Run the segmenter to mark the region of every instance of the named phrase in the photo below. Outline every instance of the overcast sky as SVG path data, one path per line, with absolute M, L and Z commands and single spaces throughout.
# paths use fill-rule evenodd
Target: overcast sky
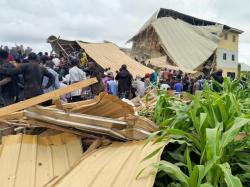
M 85 41 L 100 42 L 104 40 L 112 41 L 121 46 L 125 46 L 125 42 L 132 37 L 150 16 L 160 7 L 172 9 L 200 18 L 222 23 L 245 31 L 240 38 L 240 62 L 246 62 L 250 65 L 250 13 L 249 9 L 250 5 L 250 0 L 159 0 L 0 0 L 0 44 L 10 44 L 8 45 L 21 44 L 28 45 L 38 51 L 49 51 L 50 47 L 46 42 L 47 37 L 52 34 L 56 36 L 60 36 L 65 39 L 81 40 Z

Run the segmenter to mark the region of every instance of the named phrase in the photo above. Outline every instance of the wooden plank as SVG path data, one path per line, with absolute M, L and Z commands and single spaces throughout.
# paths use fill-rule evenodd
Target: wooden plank
M 62 104 L 60 100 L 60 98 L 57 98 L 53 100 L 53 101 L 56 106 L 56 108 L 64 110 L 63 109 L 63 108 Z
M 82 137 L 85 138 L 95 139 L 99 137 L 92 135 L 84 133 L 78 130 L 75 130 L 67 128 L 62 127 L 52 124 L 39 121 L 35 120 L 29 120 L 29 122 L 31 125 L 44 127 L 49 129 L 53 129 L 58 131 L 65 132 L 77 135 Z
M 96 139 L 89 147 L 84 153 L 83 156 L 90 153 L 91 152 L 95 150 L 99 147 L 101 147 L 99 146 L 103 143 L 102 142 L 100 139 Z
M 60 97 L 61 96 L 76 90 L 79 89 L 89 86 L 97 82 L 97 80 L 96 78 L 92 78 L 90 79 L 84 80 L 80 82 L 76 83 L 75 83 L 64 88 L 58 89 L 54 91 L 29 99 L 25 100 L 15 104 L 4 107 L 0 109 L 0 117 L 10 114 L 17 111 L 22 110 L 29 107 L 39 104 L 51 99 Z
M 17 112 L 6 115 L 2 117 L 1 118 L 2 121 L 3 119 L 6 120 L 19 119 L 23 118 L 23 111 L 18 111 L 20 112 Z

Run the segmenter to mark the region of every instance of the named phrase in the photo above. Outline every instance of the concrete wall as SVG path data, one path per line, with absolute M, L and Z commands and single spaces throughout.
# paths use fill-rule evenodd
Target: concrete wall
M 232 32 L 226 32 L 222 38 L 220 42 L 216 53 L 217 61 L 217 67 L 221 69 L 223 69 L 223 76 L 227 76 L 228 72 L 231 72 L 237 74 L 238 55 L 238 48 L 239 38 L 239 34 Z M 226 59 L 223 59 L 224 54 L 226 54 Z M 232 58 L 233 54 L 234 56 L 234 61 Z
M 221 48 L 226 49 L 232 51 L 238 51 L 239 38 L 239 34 L 232 32 L 231 32 L 224 33 L 224 37 L 223 35 L 221 42 L 220 40 L 219 47 L 217 48 Z M 233 41 L 233 39 L 235 36 L 235 41 Z

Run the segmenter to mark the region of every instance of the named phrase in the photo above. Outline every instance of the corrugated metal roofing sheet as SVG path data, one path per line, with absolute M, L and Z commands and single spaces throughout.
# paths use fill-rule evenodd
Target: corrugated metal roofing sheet
M 51 180 L 62 175 L 77 161 L 81 158 L 82 154 L 81 140 L 74 135 L 66 134 L 62 134 L 54 136 L 43 136 L 29 135 L 17 134 L 19 135 L 14 135 L 3 137 L 2 147 L 0 153 L 0 186 L 7 187 L 36 187 L 43 186 Z
M 115 44 L 111 43 L 103 43 L 95 44 L 78 42 L 79 46 L 83 48 L 90 57 L 94 60 L 103 68 L 111 68 L 112 72 L 114 72 L 119 71 L 119 70 L 123 64 L 126 64 L 128 69 L 133 76 L 134 77 L 138 75 L 144 77 L 146 73 L 153 73 L 153 70 L 139 63 L 133 59 L 128 56 L 118 48 Z
M 149 63 L 154 66 L 160 68 L 166 68 L 172 70 L 181 70 L 186 73 L 196 73 L 196 71 L 192 71 L 192 70 L 181 67 L 171 65 L 166 62 L 166 58 L 168 57 L 165 56 L 161 56 L 163 57 L 153 58 L 146 61 L 147 65 Z
M 130 105 L 125 102 L 124 102 L 117 97 L 115 96 L 110 95 L 106 93 L 102 93 L 97 97 L 95 98 L 95 102 L 91 103 L 93 102 L 88 103 L 85 105 L 83 104 L 79 106 L 77 106 L 71 109 L 71 112 L 73 112 L 91 115 L 106 117 L 113 118 L 125 117 L 129 115 L 130 114 L 134 114 L 134 111 L 133 106 Z
M 219 40 L 211 39 L 212 35 L 209 31 L 205 31 L 205 29 L 196 27 L 182 21 L 178 19 L 174 19 L 170 17 L 163 17 L 165 18 L 160 18 L 153 22 L 152 25 L 159 37 L 162 43 L 162 46 L 177 66 L 182 67 L 189 69 L 194 70 L 207 60 L 213 53 L 216 49 L 218 45 Z
M 108 147 L 96 150 L 86 157 L 85 157 L 70 171 L 65 175 L 60 178 L 48 186 L 69 187 L 74 187 L 78 186 L 85 187 L 112 187 L 110 186 L 119 187 L 152 187 L 154 183 L 156 172 L 150 165 L 159 162 L 161 153 L 161 151 L 153 157 L 148 160 L 142 162 L 143 159 L 155 150 L 164 145 L 160 144 L 154 144 L 156 145 L 149 144 L 145 146 L 143 141 L 138 142 L 114 143 Z M 142 173 L 136 180 L 136 178 L 140 171 L 145 168 L 146 168 Z

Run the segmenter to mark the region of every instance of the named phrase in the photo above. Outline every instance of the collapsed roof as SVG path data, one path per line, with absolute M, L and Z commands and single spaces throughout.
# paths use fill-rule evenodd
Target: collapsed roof
M 67 187 L 83 186 L 88 187 L 108 187 L 112 186 L 135 187 L 149 187 L 153 186 L 156 175 L 156 170 L 152 167 L 149 166 L 156 163 L 160 162 L 160 156 L 162 152 L 164 145 L 160 144 L 147 144 L 145 147 L 145 142 L 139 141 L 140 142 L 115 143 L 105 148 L 99 149 L 94 151 L 88 156 L 82 160 L 71 170 L 63 176 L 56 179 L 46 186 L 50 187 L 54 186 Z M 155 150 L 162 147 L 162 149 L 149 159 L 142 162 L 143 159 Z M 139 177 L 138 174 L 143 170 L 142 174 Z
M 3 140 L 0 149 L 0 172 L 1 186 L 12 186 L 14 187 L 19 186 L 24 187 L 31 186 L 38 187 L 43 186 L 52 179 L 62 175 L 70 169 L 74 164 L 77 161 L 82 157 L 83 152 L 82 150 L 81 139 L 75 135 L 63 133 L 58 135 L 51 136 L 26 135 L 22 134 L 12 135 L 3 137 Z
M 149 65 L 149 64 L 157 68 L 164 69 L 166 68 L 170 70 L 176 70 L 176 71 L 180 70 L 186 73 L 190 73 L 192 74 L 196 73 L 196 71 L 192 71 L 189 69 L 188 69 L 181 67 L 175 66 L 167 62 L 167 56 L 161 56 L 163 57 L 153 58 L 146 61 L 146 64 Z
M 146 145 L 143 140 L 159 128 L 149 120 L 139 116 L 134 115 L 134 108 L 130 106 L 116 97 L 101 93 L 96 99 L 64 104 L 56 104 L 56 106 L 47 107 L 35 106 L 35 105 L 51 99 L 57 99 L 64 94 L 95 83 L 96 79 L 89 79 L 71 85 L 65 88 L 61 88 L 55 91 L 48 93 L 5 107 L 0 110 L 0 126 L 6 124 L 15 128 L 10 134 L 23 130 L 23 133 L 28 133 L 33 135 L 20 134 L 5 136 L 0 144 L 0 172 L 1 184 L 4 186 L 18 186 L 22 187 L 31 186 L 109 186 L 127 186 L 152 187 L 156 176 L 156 170 L 148 166 L 159 162 L 161 153 L 164 147 L 163 143 L 155 144 L 150 143 Z M 148 155 L 155 151 L 155 149 L 161 150 L 148 159 L 143 161 Z M 137 140 L 141 141 L 119 142 L 115 142 L 119 141 Z M 138 178 L 137 175 L 146 167 L 147 167 Z M 0 134 L 5 130 L 0 128 Z M 57 134 L 61 132 L 67 132 L 62 134 Z M 41 128 L 46 131 L 39 131 Z
M 146 31 L 153 28 L 159 39 L 159 45 L 163 48 L 164 52 L 168 55 L 175 65 L 181 68 L 189 69 L 190 71 L 198 69 L 204 62 L 210 58 L 217 48 L 221 38 L 224 29 L 229 29 L 235 32 L 242 33 L 242 31 L 221 24 L 192 17 L 172 10 L 164 9 L 159 9 L 143 26 L 136 35 L 131 38 L 128 42 L 140 42 L 140 36 L 146 33 Z
M 201 19 L 188 15 L 184 14 L 174 10 L 162 8 L 161 8 L 157 10 L 150 18 L 142 27 L 136 35 L 138 34 L 147 28 L 151 23 L 155 21 L 159 18 L 167 17 L 171 17 L 175 19 L 179 19 L 185 22 L 195 26 L 210 26 L 219 25 L 223 25 L 223 29 L 230 30 L 240 34 L 244 33 L 243 32 L 243 31 L 232 27 L 215 22 L 210 21 Z
M 102 67 L 104 68 L 108 68 L 110 67 L 113 73 L 114 72 L 119 71 L 119 70 L 122 65 L 122 64 L 126 64 L 128 69 L 133 76 L 134 77 L 138 75 L 142 77 L 144 77 L 146 73 L 151 73 L 154 71 L 153 70 L 139 63 L 127 55 L 118 48 L 115 44 L 111 43 L 104 43 L 94 44 L 89 43 L 77 42 L 81 48 L 83 48 L 88 55 L 94 60 Z
M 110 68 L 112 72 L 114 72 L 119 71 L 119 70 L 123 64 L 126 64 L 128 69 L 133 76 L 134 78 L 138 75 L 142 77 L 147 73 L 151 73 L 154 71 L 153 70 L 139 63 L 130 57 L 120 50 L 118 46 L 113 43 L 105 42 L 107 43 L 88 43 L 80 41 L 70 41 L 59 39 L 58 39 L 54 36 L 50 36 L 47 41 L 50 43 L 54 51 L 59 54 L 61 51 L 65 57 L 68 57 L 71 53 L 80 49 L 84 49 L 87 55 L 103 68 L 103 69 Z

